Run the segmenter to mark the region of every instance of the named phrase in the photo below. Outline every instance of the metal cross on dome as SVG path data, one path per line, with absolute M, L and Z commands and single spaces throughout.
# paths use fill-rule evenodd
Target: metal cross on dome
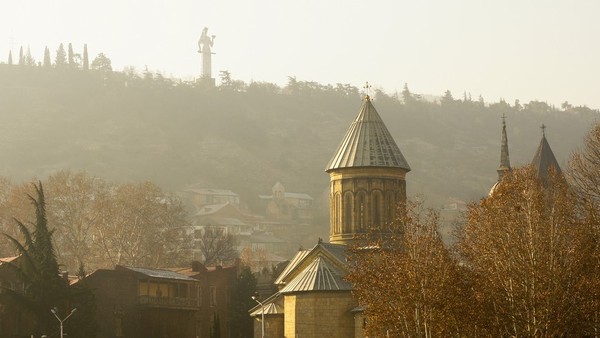
M 366 95 L 368 99 L 370 95 L 370 88 L 373 86 L 369 85 L 368 81 L 366 81 L 365 86 L 362 87 L 366 90 Z

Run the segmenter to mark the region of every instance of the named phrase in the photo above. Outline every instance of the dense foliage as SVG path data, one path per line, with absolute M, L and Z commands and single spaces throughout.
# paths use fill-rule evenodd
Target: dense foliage
M 367 319 L 366 334 L 376 336 L 427 337 L 470 336 L 550 337 L 594 335 L 600 327 L 597 277 L 600 270 L 598 220 L 560 174 L 554 174 L 546 181 L 539 179 L 533 167 L 514 169 L 507 174 L 491 196 L 469 206 L 466 222 L 456 245 L 456 256 L 443 245 L 437 233 L 438 221 L 434 212 L 426 216 L 415 214 L 413 207 L 395 223 L 402 230 L 400 235 L 368 242 L 353 249 L 349 279 L 355 286 L 355 293 Z
M 182 234 L 182 228 L 188 225 L 187 214 L 178 198 L 165 192 L 150 182 L 120 184 L 110 183 L 85 172 L 74 173 L 65 170 L 53 174 L 43 181 L 49 197 L 46 201 L 48 207 L 47 216 L 52 227 L 56 256 L 64 269 L 75 273 L 82 263 L 87 271 L 92 271 L 98 268 L 111 268 L 118 264 L 150 267 L 173 266 L 189 262 L 190 243 Z M 21 238 L 12 224 L 12 218 L 29 219 L 24 197 L 31 191 L 29 184 L 11 184 L 5 179 L 0 186 L 0 229 L 16 238 Z M 0 249 L 3 256 L 11 256 L 15 251 L 4 242 L 0 242 Z
M 151 181 L 170 191 L 180 190 L 189 185 L 230 189 L 241 194 L 251 207 L 257 195 L 267 193 L 274 182 L 281 180 L 289 191 L 306 192 L 319 199 L 327 186 L 327 175 L 322 171 L 360 106 L 360 89 L 346 84 L 324 85 L 291 77 L 285 86 L 259 82 L 246 83 L 233 79 L 229 72 L 222 72 L 220 86 L 214 87 L 201 82 L 172 79 L 151 71 L 128 68 L 121 72 L 110 71 L 108 56 L 99 55 L 93 69 L 85 70 L 77 64 L 73 67 L 36 67 L 0 65 L 0 151 L 3 155 L 2 174 L 19 180 L 46 176 L 60 169 L 84 170 L 106 179 L 125 181 Z M 574 107 L 567 103 L 559 108 L 537 101 L 526 103 L 488 102 L 471 98 L 469 93 L 457 99 L 449 92 L 439 98 L 414 94 L 406 88 L 401 93 L 387 93 L 375 89 L 375 105 L 413 169 L 407 178 L 409 195 L 424 195 L 429 204 L 442 204 L 449 195 L 466 200 L 481 197 L 493 183 L 498 160 L 501 114 L 507 114 L 512 163 L 529 163 L 539 140 L 539 126 L 543 121 L 548 127 L 548 138 L 561 164 L 578 143 L 598 112 L 585 107 Z

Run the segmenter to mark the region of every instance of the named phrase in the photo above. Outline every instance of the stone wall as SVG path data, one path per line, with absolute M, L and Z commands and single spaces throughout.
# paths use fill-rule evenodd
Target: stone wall
M 355 306 L 355 302 L 349 290 L 343 292 L 307 292 L 285 295 L 285 337 L 298 338 L 343 338 L 354 337 L 354 315 L 350 312 Z

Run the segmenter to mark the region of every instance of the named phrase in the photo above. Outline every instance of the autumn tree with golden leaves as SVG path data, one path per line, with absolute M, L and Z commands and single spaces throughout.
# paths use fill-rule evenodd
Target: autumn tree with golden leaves
M 571 158 L 568 176 L 581 202 L 580 214 L 585 215 L 588 234 L 588 241 L 591 252 L 591 257 L 582 289 L 587 290 L 587 296 L 581 305 L 585 310 L 585 315 L 582 319 L 581 325 L 587 328 L 586 334 L 600 336 L 600 210 L 600 123 L 596 123 L 591 129 L 585 139 L 583 147 L 574 153 Z
M 470 299 L 467 285 L 463 281 L 458 263 L 444 246 L 437 231 L 439 214 L 430 210 L 422 213 L 417 205 L 409 204 L 403 214 L 392 226 L 392 231 L 382 233 L 380 229 L 366 235 L 363 241 L 351 248 L 348 279 L 353 285 L 353 291 L 363 309 L 366 320 L 365 336 L 374 337 L 436 337 L 455 336 L 465 332 L 474 332 L 464 320 L 470 317 L 468 304 Z
M 581 304 L 586 298 L 584 286 L 590 255 L 586 227 L 578 210 L 578 198 L 561 175 L 551 170 L 548 181 L 542 181 L 532 166 L 513 170 L 504 177 L 491 196 L 469 207 L 468 218 L 459 243 L 459 248 L 466 265 L 474 277 L 472 283 L 479 315 L 475 318 L 480 328 L 487 334 L 493 336 L 553 337 L 583 333 L 579 323 L 583 315 Z

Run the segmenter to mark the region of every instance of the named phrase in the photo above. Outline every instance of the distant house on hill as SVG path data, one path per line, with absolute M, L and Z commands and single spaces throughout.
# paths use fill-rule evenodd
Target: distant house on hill
M 239 209 L 240 207 L 240 198 L 239 194 L 232 192 L 234 191 L 223 189 L 201 188 L 189 188 L 184 191 L 190 196 L 191 204 L 199 211 L 204 205 L 211 205 L 228 203 Z
M 237 207 L 228 202 L 223 202 L 225 203 L 206 205 L 202 206 L 192 217 L 192 223 L 196 230 L 209 227 L 222 229 L 225 234 L 239 235 L 243 235 L 247 236 L 251 235 L 255 225 L 247 222 L 248 216 L 240 211 Z
M 278 181 L 272 188 L 272 195 L 260 195 L 259 197 L 265 206 L 265 213 L 266 217 L 274 220 L 308 222 L 312 221 L 313 217 L 313 199 L 310 195 L 303 193 L 296 193 L 286 192 L 284 186 Z

